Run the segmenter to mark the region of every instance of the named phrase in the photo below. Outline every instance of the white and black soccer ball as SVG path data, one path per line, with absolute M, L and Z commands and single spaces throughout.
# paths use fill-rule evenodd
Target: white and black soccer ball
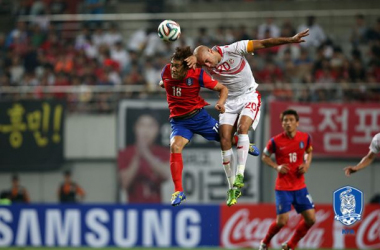
M 171 20 L 165 20 L 159 24 L 158 29 L 158 35 L 162 40 L 171 42 L 175 41 L 180 37 L 181 33 L 180 25 L 178 23 Z

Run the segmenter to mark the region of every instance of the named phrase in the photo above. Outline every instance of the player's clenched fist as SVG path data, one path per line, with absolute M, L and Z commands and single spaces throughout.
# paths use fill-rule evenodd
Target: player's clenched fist
M 225 112 L 225 108 L 224 104 L 217 103 L 215 106 L 215 109 L 219 111 L 220 113 L 224 113 Z

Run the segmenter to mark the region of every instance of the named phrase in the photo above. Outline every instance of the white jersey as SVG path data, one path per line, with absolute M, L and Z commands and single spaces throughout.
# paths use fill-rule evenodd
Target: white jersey
M 247 48 L 248 40 L 242 40 L 244 41 L 239 41 L 232 44 L 223 46 L 224 47 L 215 46 L 213 49 L 218 51 L 222 57 L 220 63 L 214 68 L 210 68 L 204 67 L 207 73 L 213 77 L 216 80 L 227 87 L 229 91 L 228 96 L 230 98 L 238 97 L 246 93 L 255 91 L 258 86 L 253 76 L 252 71 L 247 60 L 244 55 L 248 53 Z
M 376 154 L 380 153 L 380 133 L 379 133 L 377 134 L 373 137 L 373 138 L 369 148 L 371 152 L 375 153 Z

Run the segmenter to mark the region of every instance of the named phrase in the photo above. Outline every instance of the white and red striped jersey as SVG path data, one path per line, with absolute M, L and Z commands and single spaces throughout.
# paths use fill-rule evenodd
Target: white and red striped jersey
M 216 46 L 212 48 L 218 51 L 222 57 L 220 63 L 214 68 L 203 67 L 213 78 L 227 87 L 229 91 L 228 96 L 233 98 L 241 95 L 245 93 L 255 91 L 258 86 L 253 76 L 251 68 L 249 64 L 244 55 L 249 53 L 247 50 L 248 40 L 242 40 L 229 45 L 221 46 Z

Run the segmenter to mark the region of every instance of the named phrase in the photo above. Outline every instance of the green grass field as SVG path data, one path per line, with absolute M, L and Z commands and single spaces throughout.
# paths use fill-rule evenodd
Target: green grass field
M 5 248 L 1 247 L 0 249 L 3 250 L 9 249 L 10 250 L 29 250 L 27 249 L 34 250 L 51 250 L 55 249 L 64 250 L 78 250 L 93 249 L 91 248 L 85 248 L 87 247 L 79 248 L 54 248 L 48 247 L 50 248 L 36 247 L 38 248 L 26 247 L 25 248 L 17 247 Z M 155 249 L 166 250 L 182 250 L 187 248 L 129 248 L 127 249 L 142 250 L 151 250 Z M 123 249 L 125 248 L 95 248 L 98 250 L 118 250 Z M 226 249 L 224 248 L 196 248 L 194 249 L 205 250 L 213 250 Z M 334 250 L 325 248 L 323 249 L 312 249 L 315 250 Z M 281 250 L 279 249 L 271 248 L 268 250 Z M 312 250 L 310 249 L 296 249 L 299 250 Z M 355 250 L 353 249 L 344 249 L 347 250 Z M 246 250 L 249 248 L 244 248 L 244 250 Z M 240 250 L 238 249 L 233 249 L 236 250 Z

